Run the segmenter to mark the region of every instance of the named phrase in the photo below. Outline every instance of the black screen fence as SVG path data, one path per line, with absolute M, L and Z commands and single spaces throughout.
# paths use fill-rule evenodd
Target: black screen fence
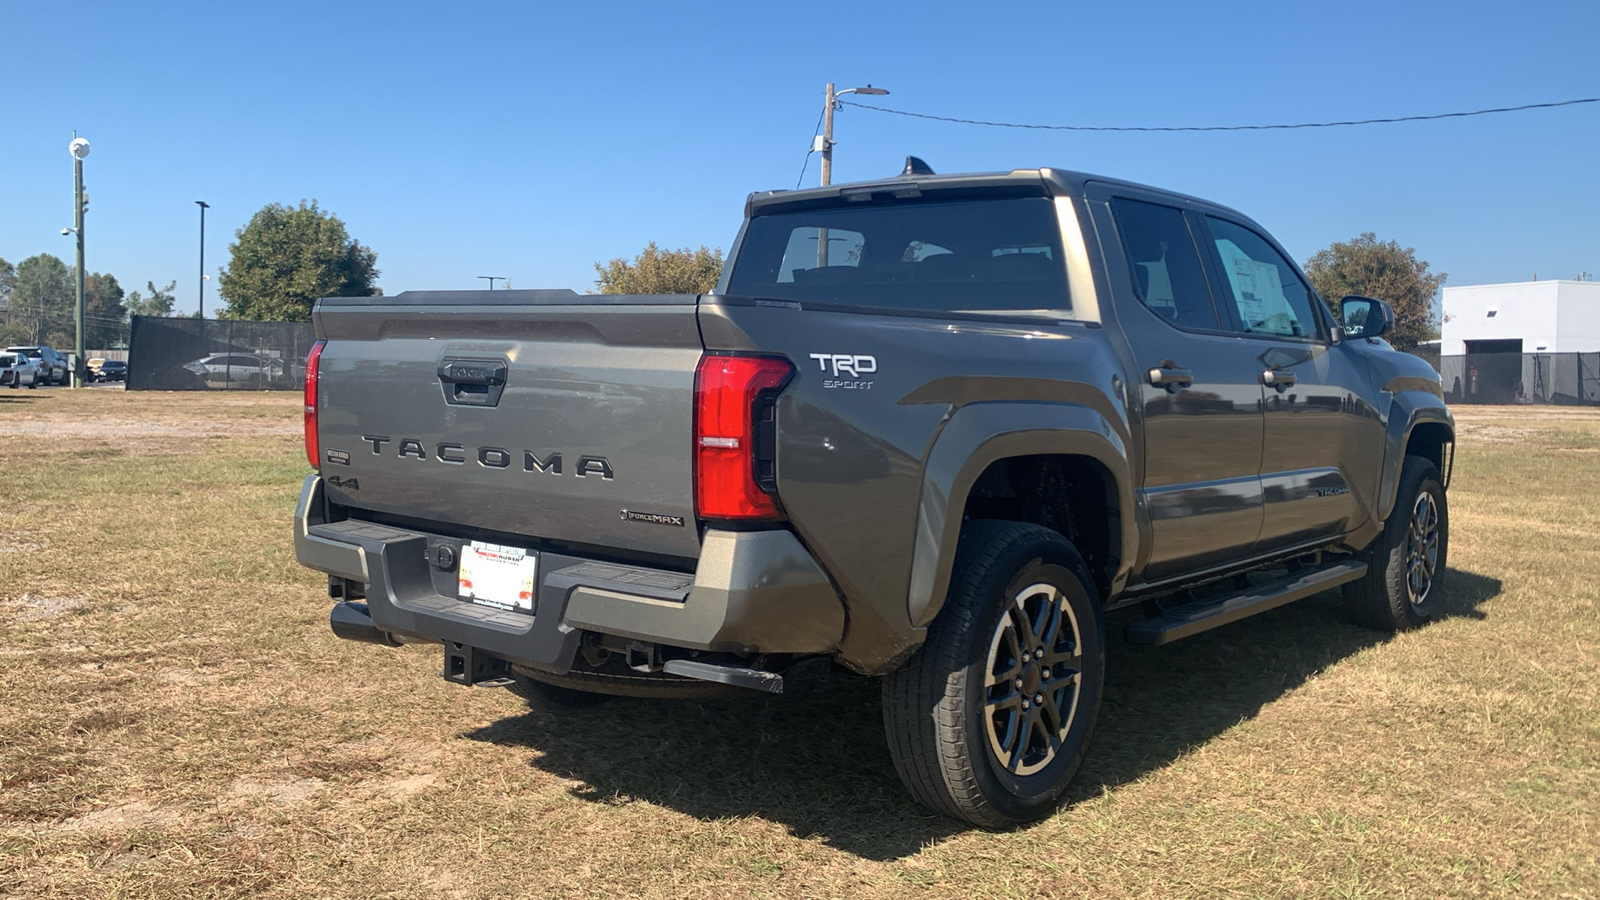
M 1600 406 L 1600 353 L 1535 353 L 1494 352 L 1440 356 L 1435 364 L 1441 375 L 1447 402 L 1470 404 L 1515 404 L 1519 403 Z
M 128 359 L 127 390 L 302 390 L 306 358 L 315 339 L 313 324 L 134 316 L 131 323 Z

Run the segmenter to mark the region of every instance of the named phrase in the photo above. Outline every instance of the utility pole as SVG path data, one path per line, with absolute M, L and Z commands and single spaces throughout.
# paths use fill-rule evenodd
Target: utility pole
M 823 132 L 815 148 L 821 155 L 820 169 L 822 186 L 827 186 L 831 184 L 834 113 L 839 104 L 839 97 L 849 94 L 870 95 L 880 96 L 889 94 L 888 90 L 874 87 L 869 84 L 864 87 L 835 92 L 835 82 L 826 84 L 825 95 L 825 107 L 823 115 Z M 827 228 L 820 228 L 818 239 L 818 267 L 828 266 L 828 251 L 829 237 Z
M 820 185 L 825 186 L 831 185 L 831 177 L 834 113 L 838 101 L 834 83 L 826 84 L 823 134 L 819 150 L 821 154 L 820 170 L 821 174 Z
M 499 276 L 477 276 L 478 279 L 487 280 L 489 281 L 489 290 L 494 290 L 494 282 L 498 280 L 509 280 L 505 277 Z
M 75 325 L 76 329 L 73 386 L 77 388 L 83 385 L 86 373 L 84 321 L 85 317 L 85 237 L 84 232 L 86 205 L 83 181 L 83 159 L 90 153 L 89 141 L 75 135 L 69 149 L 74 159 L 74 200 L 76 248 L 76 284 Z
M 199 257 L 199 299 L 198 310 L 200 319 L 204 320 L 204 284 L 206 280 L 204 262 L 205 234 L 205 213 L 209 206 L 206 202 L 198 200 L 194 202 L 200 207 L 200 234 Z

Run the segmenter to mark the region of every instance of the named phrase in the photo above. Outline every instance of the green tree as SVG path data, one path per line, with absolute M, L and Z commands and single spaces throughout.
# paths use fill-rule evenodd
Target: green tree
M 309 321 L 315 300 L 331 296 L 369 296 L 377 293 L 376 253 L 350 237 L 342 220 L 320 209 L 314 199 L 309 205 L 303 200 L 297 208 L 273 203 L 261 209 L 236 234 L 237 241 L 230 245 L 230 264 L 220 275 L 220 292 L 227 305 L 223 317 L 265 321 Z
M 60 347 L 71 344 L 75 293 L 71 271 L 61 260 L 49 254 L 40 254 L 24 260 L 16 266 L 16 279 L 11 298 L 17 321 L 26 329 L 27 341 L 31 343 L 47 343 Z
M 22 323 L 11 301 L 16 282 L 16 267 L 3 258 L 0 258 L 0 347 L 15 345 L 29 339 L 30 332 Z
M 697 250 L 686 248 L 674 251 L 662 251 L 652 241 L 633 261 L 617 257 L 604 264 L 594 263 L 598 277 L 595 283 L 601 294 L 694 294 L 711 292 L 719 279 L 724 262 L 721 250 L 709 250 L 703 245 Z
M 113 275 L 98 273 L 91 273 L 85 277 L 84 291 L 85 295 L 84 336 L 86 349 L 106 349 L 126 342 L 128 337 L 127 310 L 124 304 L 124 291 Z
M 1311 257 L 1303 267 L 1315 290 L 1337 310 L 1338 299 L 1351 293 L 1387 300 L 1395 310 L 1396 327 L 1387 338 L 1396 349 L 1410 350 L 1420 342 L 1438 337 L 1433 301 L 1447 277 L 1446 273 L 1429 274 L 1429 264 L 1417 258 L 1414 249 L 1402 247 L 1394 241 L 1379 242 L 1373 232 L 1367 232 L 1350 241 L 1334 243 Z
M 10 304 L 10 298 L 16 282 L 16 267 L 3 258 L 0 258 L 0 311 L 9 315 L 11 311 Z
M 174 291 L 176 284 L 175 280 L 162 288 L 157 288 L 152 281 L 147 281 L 148 297 L 144 297 L 137 291 L 129 292 L 125 300 L 129 316 L 156 316 L 167 317 L 173 314 L 175 303 Z

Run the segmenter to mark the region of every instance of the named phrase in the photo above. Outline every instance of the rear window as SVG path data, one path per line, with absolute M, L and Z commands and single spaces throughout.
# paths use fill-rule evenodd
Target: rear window
M 728 285 L 728 293 L 741 296 L 867 307 L 955 312 L 1071 315 L 1071 307 L 1053 201 L 1040 197 L 865 205 L 778 213 L 753 219 L 748 227 Z

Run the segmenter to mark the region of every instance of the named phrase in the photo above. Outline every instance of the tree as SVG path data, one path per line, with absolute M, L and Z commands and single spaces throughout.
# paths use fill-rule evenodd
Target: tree
M 1410 350 L 1420 342 L 1437 338 L 1437 325 L 1434 314 L 1433 299 L 1447 278 L 1447 273 L 1428 274 L 1429 264 L 1417 258 L 1413 248 L 1403 248 L 1394 241 L 1379 242 L 1372 231 L 1346 242 L 1336 242 L 1309 259 L 1304 268 L 1317 292 L 1336 307 L 1339 298 L 1348 294 L 1370 296 L 1388 301 L 1395 310 L 1396 324 L 1388 339 L 1396 349 Z
M 30 332 L 21 322 L 11 301 L 16 282 L 16 267 L 3 258 L 0 258 L 0 313 L 3 313 L 3 320 L 0 320 L 0 347 L 16 345 L 28 339 Z
M 24 325 L 29 343 L 47 343 L 57 346 L 66 346 L 74 342 L 72 331 L 75 302 L 75 289 L 69 268 L 59 259 L 49 254 L 40 254 L 24 260 L 16 266 L 16 280 L 11 299 L 16 321 Z
M 247 225 L 235 232 L 237 240 L 230 246 L 231 262 L 220 274 L 220 292 L 227 305 L 223 317 L 264 321 L 309 321 L 313 304 L 319 298 L 333 296 L 368 296 L 376 294 L 376 253 L 350 237 L 342 220 L 320 209 L 314 199 L 309 205 L 303 200 L 297 208 L 272 203 L 258 211 Z
M 653 241 L 631 261 L 616 257 L 605 264 L 594 263 L 598 276 L 596 284 L 601 294 L 690 294 L 711 292 L 719 279 L 724 262 L 721 250 L 709 250 L 703 245 L 697 251 L 686 248 L 674 251 L 662 251 Z
M 128 292 L 126 302 L 129 316 L 158 316 L 167 317 L 173 314 L 175 303 L 174 291 L 176 284 L 175 279 L 163 288 L 157 288 L 152 281 L 147 281 L 147 287 L 150 293 L 148 298 L 144 297 L 137 291 Z
M 8 321 L 11 311 L 10 298 L 16 282 L 16 270 L 14 266 L 3 258 L 0 258 L 0 312 L 6 313 Z
M 128 335 L 127 310 L 124 304 L 124 292 L 113 275 L 98 273 L 91 273 L 85 277 L 84 292 L 85 309 L 84 322 L 85 349 L 104 349 L 126 342 Z

